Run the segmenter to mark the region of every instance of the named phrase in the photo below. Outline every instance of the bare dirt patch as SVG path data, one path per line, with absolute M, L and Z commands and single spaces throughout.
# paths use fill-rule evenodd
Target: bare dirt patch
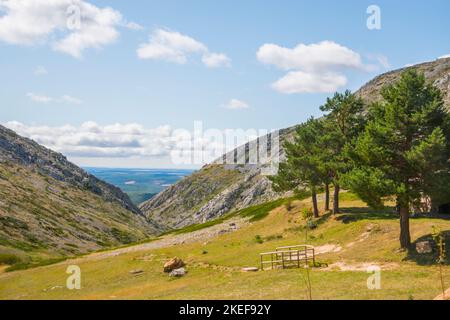
M 433 299 L 436 300 L 450 300 L 450 288 L 445 291 L 445 296 L 444 298 L 444 294 L 441 294 L 435 298 Z
M 338 245 L 334 244 L 326 244 L 326 245 L 315 247 L 315 254 L 317 255 L 329 253 L 333 253 L 340 252 L 342 249 L 342 247 Z
M 350 271 L 365 272 L 369 270 L 369 268 L 374 267 L 378 267 L 382 270 L 386 271 L 387 270 L 391 270 L 395 269 L 399 267 L 399 263 L 380 263 L 372 262 L 356 263 L 352 264 L 341 261 L 342 262 L 337 262 L 330 265 L 326 268 L 322 270 L 331 271 L 336 271 L 334 270 L 343 271 Z
M 228 233 L 234 232 L 249 224 L 248 219 L 238 218 L 234 218 L 220 224 L 196 231 L 190 233 L 174 235 L 168 235 L 158 240 L 130 247 L 116 249 L 112 251 L 93 254 L 86 258 L 90 260 L 103 259 L 118 256 L 125 253 L 144 251 L 165 248 L 183 244 L 187 244 L 205 241 Z

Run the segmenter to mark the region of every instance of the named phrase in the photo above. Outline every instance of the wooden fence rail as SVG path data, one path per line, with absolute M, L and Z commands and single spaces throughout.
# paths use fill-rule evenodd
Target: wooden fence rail
M 306 245 L 298 245 L 296 246 L 280 247 L 275 250 L 277 251 L 262 253 L 260 254 L 260 258 L 261 270 L 265 270 L 270 265 L 271 269 L 282 268 L 282 269 L 295 267 L 299 268 L 303 265 L 308 266 L 311 261 L 315 266 L 315 252 L 314 247 Z

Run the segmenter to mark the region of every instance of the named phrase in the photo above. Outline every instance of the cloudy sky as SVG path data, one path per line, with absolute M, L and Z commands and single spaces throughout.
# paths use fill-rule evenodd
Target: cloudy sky
M 172 162 L 171 152 L 189 144 L 185 133 L 194 131 L 195 121 L 201 121 L 204 130 L 249 129 L 279 129 L 299 123 L 311 116 L 320 116 L 319 107 L 332 92 L 348 89 L 355 90 L 377 74 L 418 62 L 429 61 L 450 54 L 450 20 L 447 16 L 450 11 L 450 3 L 446 0 L 413 1 L 323 1 L 269 1 L 249 0 L 240 2 L 196 0 L 107 1 L 81 0 L 0 0 L 0 123 L 55 150 L 63 153 L 79 165 L 115 167 L 176 167 L 181 165 Z M 368 7 L 374 3 L 381 9 L 381 30 L 371 30 L 367 27 Z M 221 152 L 226 146 L 202 137 L 202 148 Z M 198 167 L 199 162 L 185 166 Z

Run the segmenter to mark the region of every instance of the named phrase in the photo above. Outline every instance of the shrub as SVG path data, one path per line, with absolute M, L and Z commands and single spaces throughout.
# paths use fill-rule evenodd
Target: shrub
M 13 254 L 0 254 L 0 265 L 13 265 L 18 263 L 21 262 L 21 259 L 17 256 Z
M 302 211 L 302 217 L 306 220 L 311 219 L 313 216 L 313 212 L 311 208 L 304 208 Z
M 316 222 L 310 219 L 310 220 L 307 221 L 306 227 L 310 230 L 316 229 L 318 226 Z
M 262 244 L 264 241 L 260 235 L 256 235 L 255 237 L 255 241 L 260 244 Z

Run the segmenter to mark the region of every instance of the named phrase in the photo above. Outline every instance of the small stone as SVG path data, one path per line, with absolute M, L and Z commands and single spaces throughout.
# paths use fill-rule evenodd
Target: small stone
M 129 273 L 133 275 L 140 275 L 144 273 L 144 271 L 142 270 L 131 270 Z
M 241 271 L 246 272 L 255 272 L 259 271 L 259 269 L 255 267 L 246 267 L 241 269 L 243 270 Z
M 178 268 L 180 269 L 176 269 L 171 272 L 170 272 L 169 276 L 172 277 L 182 277 L 186 275 L 187 271 L 186 272 L 185 268 Z
M 418 242 L 416 245 L 416 251 L 420 254 L 425 254 L 432 253 L 433 249 L 432 250 L 432 245 L 430 241 L 421 241 L 423 242 Z
M 185 266 L 185 263 L 180 259 L 176 257 L 172 259 L 164 264 L 164 271 L 165 273 L 169 273 L 173 271 L 174 270 L 179 269 Z

